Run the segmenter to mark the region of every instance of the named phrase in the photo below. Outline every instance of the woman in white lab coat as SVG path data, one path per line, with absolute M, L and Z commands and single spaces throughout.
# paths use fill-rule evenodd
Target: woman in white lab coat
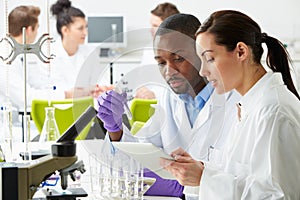
M 95 83 L 89 82 L 82 85 L 79 80 L 89 80 L 90 76 L 94 75 L 88 70 L 82 70 L 83 64 L 94 49 L 93 48 L 84 44 L 87 34 L 87 22 L 85 18 L 85 14 L 79 9 L 72 6 L 70 0 L 59 0 L 51 6 L 51 13 L 56 16 L 56 25 L 57 31 L 62 38 L 56 42 L 53 49 L 54 54 L 56 55 L 52 63 L 53 79 L 57 87 L 64 90 L 68 99 L 74 96 L 85 96 L 92 95 L 97 96 L 100 89 Z
M 200 185 L 199 199 L 206 199 L 300 199 L 300 193 L 298 183 L 300 179 L 299 169 L 300 165 L 299 159 L 300 153 L 300 99 L 293 84 L 289 69 L 289 57 L 283 45 L 276 39 L 262 32 L 257 23 L 243 13 L 236 11 L 225 10 L 213 13 L 197 31 L 197 52 L 202 61 L 202 66 L 200 72 L 201 76 L 206 76 L 218 93 L 222 93 L 230 90 L 235 89 L 242 95 L 239 105 L 238 120 L 232 130 L 221 165 L 205 164 L 193 160 L 190 155 L 180 148 L 171 154 L 176 158 L 177 162 L 162 161 L 162 164 L 171 164 L 165 168 L 174 174 L 183 185 Z M 268 49 L 267 64 L 272 71 L 267 72 L 260 62 L 263 51 L 262 44 L 265 43 Z

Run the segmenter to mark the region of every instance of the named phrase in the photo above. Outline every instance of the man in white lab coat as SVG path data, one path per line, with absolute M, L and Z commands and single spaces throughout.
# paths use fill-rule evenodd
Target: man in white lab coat
M 11 65 L 4 66 L 0 66 L 1 73 L 0 96 L 0 103 L 10 100 L 13 106 L 18 109 L 24 109 L 24 73 L 23 64 L 24 60 L 23 55 L 18 55 Z M 11 11 L 8 18 L 9 26 L 9 32 L 11 37 L 17 42 L 23 44 L 22 27 L 25 27 L 26 39 L 26 43 L 29 44 L 34 42 L 36 38 L 38 30 L 39 25 L 38 21 L 38 17 L 40 13 L 40 8 L 33 6 L 18 6 Z M 33 98 L 48 98 L 50 94 L 49 95 L 49 90 L 46 90 L 47 84 L 47 68 L 35 55 L 29 54 L 27 56 L 27 68 L 28 72 L 27 91 L 27 98 L 29 107 Z M 64 98 L 64 93 L 60 93 L 62 98 Z M 57 92 L 57 97 L 61 97 Z
M 181 147 L 189 152 L 196 158 L 200 160 L 207 160 L 212 157 L 208 157 L 209 154 L 216 158 L 219 158 L 227 138 L 228 129 L 230 128 L 231 122 L 236 117 L 236 107 L 235 104 L 240 97 L 234 92 L 230 92 L 224 95 L 215 94 L 210 84 L 206 84 L 205 79 L 198 75 L 201 64 L 199 57 L 197 57 L 195 48 L 195 32 L 201 24 L 198 19 L 191 15 L 186 14 L 176 14 L 166 19 L 159 27 L 154 38 L 155 58 L 159 66 L 162 75 L 172 90 L 167 90 L 161 99 L 158 100 L 155 113 L 134 138 L 126 127 L 122 126 L 120 114 L 124 113 L 123 104 L 126 100 L 125 97 L 113 91 L 109 91 L 98 98 L 99 112 L 98 117 L 103 121 L 106 129 L 108 130 L 111 140 L 151 142 L 157 146 L 162 147 L 168 153 L 179 147 Z M 157 186 L 154 185 L 151 189 L 161 190 L 155 194 L 170 195 L 171 192 L 170 185 L 166 184 L 159 180 Z M 186 187 L 185 192 L 187 199 L 197 199 L 198 188 Z M 176 193 L 176 184 L 171 186 L 173 187 L 173 193 Z M 168 190 L 170 193 L 163 190 Z

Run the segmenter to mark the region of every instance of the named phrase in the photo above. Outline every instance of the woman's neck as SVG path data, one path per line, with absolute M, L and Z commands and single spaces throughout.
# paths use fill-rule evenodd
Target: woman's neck
M 242 95 L 242 96 L 246 94 L 256 83 L 258 81 L 266 74 L 266 71 L 262 65 L 256 65 L 246 68 L 251 70 L 249 70 L 245 71 L 244 74 L 242 82 L 241 86 L 235 89 Z
M 78 51 L 79 45 L 77 44 L 75 44 L 71 42 L 65 41 L 67 40 L 62 40 L 62 43 L 63 47 L 69 56 L 73 56 Z

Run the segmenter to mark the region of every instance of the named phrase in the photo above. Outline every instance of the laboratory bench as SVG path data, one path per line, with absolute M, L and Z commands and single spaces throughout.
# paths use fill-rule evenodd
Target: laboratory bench
M 91 179 L 94 175 L 91 171 L 91 155 L 94 159 L 95 155 L 97 157 L 101 156 L 101 149 L 104 141 L 100 139 L 95 140 L 80 140 L 76 141 L 76 154 L 78 158 L 77 161 L 82 160 L 85 166 L 86 172 L 77 176 L 79 177 L 74 183 L 69 177 L 68 184 L 68 188 L 72 188 L 81 187 L 87 192 L 88 196 L 86 197 L 80 197 L 79 199 L 93 200 L 97 199 L 92 188 L 92 184 Z M 19 162 L 21 162 L 21 158 L 19 157 L 19 153 L 25 151 L 25 144 L 20 142 L 15 142 L 13 145 L 13 150 L 14 157 L 18 159 Z M 151 196 L 144 196 L 143 200 L 179 200 L 180 198 L 171 197 Z M 44 195 L 41 191 L 43 190 L 39 190 L 34 194 L 33 198 L 37 200 L 41 200 L 45 199 Z M 31 151 L 35 151 L 39 149 L 41 144 L 38 142 L 31 142 L 30 147 Z M 43 148 L 47 148 L 50 149 L 52 142 L 47 142 L 46 147 L 44 143 Z M 8 152 L 7 151 L 8 146 L 5 144 L 1 144 L 4 152 Z M 57 183 L 58 187 L 61 183 Z M 60 187 L 60 191 L 62 191 L 61 189 Z

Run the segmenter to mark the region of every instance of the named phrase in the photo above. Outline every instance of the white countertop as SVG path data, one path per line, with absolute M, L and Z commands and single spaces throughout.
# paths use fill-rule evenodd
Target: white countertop
M 85 173 L 81 175 L 80 182 L 80 187 L 81 187 L 87 192 L 89 196 L 85 198 L 79 198 L 82 199 L 86 199 L 95 200 L 95 196 L 92 194 L 91 183 L 90 165 L 90 161 L 91 155 L 100 156 L 101 156 L 102 152 L 101 151 L 101 147 L 103 143 L 103 140 L 83 140 L 79 141 L 76 141 L 77 146 L 76 155 L 78 156 L 78 160 L 83 160 L 85 167 L 86 171 Z M 144 200 L 179 200 L 180 198 L 171 197 L 151 196 L 146 196 L 145 195 Z M 14 144 L 14 154 L 18 155 L 20 151 L 24 150 L 24 148 L 25 144 L 19 142 Z M 31 151 L 36 150 L 40 147 L 38 142 L 33 142 L 31 144 L 30 142 Z M 38 198 L 42 199 L 44 197 L 43 192 L 39 191 L 35 193 L 34 198 Z M 4 149 L 4 153 L 5 151 L 6 145 L 1 144 L 1 145 Z M 50 150 L 50 143 L 48 143 L 48 147 Z M 68 182 L 72 184 L 72 180 L 68 180 L 70 181 Z M 60 184 L 61 183 L 56 184 L 59 186 Z M 73 187 L 79 187 L 77 186 L 79 185 L 75 186 Z

